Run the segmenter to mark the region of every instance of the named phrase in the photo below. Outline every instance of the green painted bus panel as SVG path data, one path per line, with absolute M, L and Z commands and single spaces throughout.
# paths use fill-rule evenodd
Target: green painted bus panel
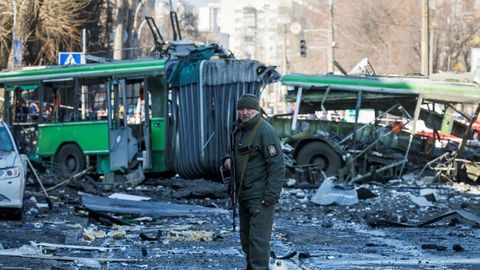
M 152 169 L 148 170 L 148 172 L 163 172 L 167 171 L 166 165 L 165 162 L 165 152 L 163 151 L 152 151 Z
M 150 106 L 151 108 L 152 118 L 164 117 L 165 111 L 166 101 L 165 103 L 166 94 L 165 96 L 164 82 L 163 77 L 149 77 L 148 80 L 148 85 L 150 94 L 151 104 L 155 104 L 154 106 Z
M 15 85 L 15 83 L 20 83 L 24 85 L 40 80 L 50 80 L 70 78 L 114 77 L 126 77 L 135 75 L 152 76 L 156 76 L 163 75 L 166 61 L 158 59 L 144 59 L 140 60 L 120 61 L 111 63 L 95 64 L 89 64 L 65 66 L 48 66 L 29 68 L 0 72 L 0 85 L 9 86 Z
M 447 102 L 457 102 L 476 103 L 480 102 L 480 89 L 477 84 L 469 83 L 454 83 L 430 80 L 425 78 L 389 77 L 385 76 L 372 76 L 368 77 L 358 76 L 320 75 L 290 74 L 282 77 L 282 84 L 289 86 L 298 86 L 307 89 L 306 93 L 312 88 L 323 88 L 330 87 L 331 90 L 360 91 L 373 92 L 386 94 L 421 95 L 427 99 L 437 100 Z
M 162 118 L 152 118 L 151 123 L 151 135 L 152 147 L 152 151 L 164 151 L 165 149 L 165 126 L 164 119 Z
M 39 131 L 38 154 L 44 157 L 49 156 L 53 156 L 56 152 L 61 144 L 65 142 L 76 142 L 85 154 L 90 155 L 98 155 L 97 166 L 97 173 L 102 174 L 109 173 L 108 140 L 108 123 L 105 121 L 95 121 L 91 122 L 62 123 L 52 124 L 45 124 L 39 125 Z M 151 121 L 152 129 L 152 162 L 153 166 L 150 172 L 161 172 L 166 171 L 164 154 L 165 144 L 165 127 L 163 118 L 153 118 Z
M 38 130 L 39 134 L 38 145 L 38 154 L 41 156 L 50 156 L 54 155 L 61 144 L 65 142 L 76 142 L 84 153 L 88 155 L 95 154 L 104 154 L 108 153 L 109 146 L 108 145 L 108 125 L 107 121 L 90 121 L 88 122 L 60 123 L 50 124 L 40 124 Z
M 163 101 L 163 84 L 161 78 L 164 74 L 166 61 L 159 59 L 136 59 L 138 60 L 119 61 L 103 64 L 90 64 L 66 66 L 32 67 L 0 72 L 0 85 L 9 89 L 20 87 L 28 89 L 37 87 L 38 82 L 44 80 L 60 80 L 72 78 L 125 78 L 137 76 L 150 77 L 149 81 L 152 85 L 152 90 L 158 97 L 158 101 Z M 106 121 L 85 122 L 45 124 L 39 125 L 38 131 L 39 137 L 37 154 L 41 158 L 54 156 L 60 145 L 66 142 L 76 142 L 86 155 L 98 155 L 97 173 L 109 173 L 108 125 Z M 161 164 L 153 164 L 156 169 L 161 170 L 165 168 L 163 153 L 165 146 L 165 130 L 163 118 L 153 118 L 152 123 L 152 151 L 160 151 L 160 154 L 156 153 L 155 162 Z M 157 110 L 157 117 L 163 115 L 163 106 Z

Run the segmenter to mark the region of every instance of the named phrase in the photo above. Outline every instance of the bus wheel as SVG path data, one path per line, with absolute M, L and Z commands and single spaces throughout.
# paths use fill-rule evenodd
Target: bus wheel
M 323 170 L 327 176 L 332 176 L 337 175 L 338 171 L 342 165 L 342 160 L 340 155 L 328 144 L 323 142 L 316 141 L 304 145 L 299 151 L 296 158 L 297 165 L 317 165 L 317 168 Z
M 55 162 L 65 168 L 69 173 L 75 174 L 85 169 L 86 163 L 84 154 L 78 146 L 74 144 L 66 144 L 61 147 L 57 154 L 55 158 Z

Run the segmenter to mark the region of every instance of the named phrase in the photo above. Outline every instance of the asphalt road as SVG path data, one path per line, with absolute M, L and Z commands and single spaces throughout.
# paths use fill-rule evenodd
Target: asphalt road
M 450 210 L 460 209 L 476 215 L 480 214 L 480 193 L 478 187 L 462 184 L 442 184 L 434 183 L 427 185 L 410 181 L 392 181 L 386 184 L 365 185 L 377 196 L 349 206 L 336 205 L 322 206 L 314 204 L 310 200 L 316 190 L 285 188 L 278 206 L 271 246 L 276 258 L 291 255 L 290 259 L 278 260 L 276 269 L 480 269 L 480 239 L 479 224 L 455 215 L 450 216 L 425 227 L 393 227 L 380 223 L 370 226 L 380 219 L 413 224 L 418 224 Z M 19 256 L 0 255 L 0 269 L 245 269 L 245 258 L 240 249 L 238 232 L 232 232 L 230 215 L 208 214 L 185 217 L 166 217 L 144 220 L 132 225 L 110 225 L 108 219 L 86 216 L 78 208 L 82 204 L 76 191 L 89 189 L 77 186 L 72 187 L 66 186 L 52 192 L 54 206 L 51 211 L 44 205 L 45 201 L 37 192 L 37 187 L 28 186 L 24 221 L 0 220 L 0 254 L 13 253 Z M 148 196 L 154 201 L 179 203 L 229 209 L 229 200 L 217 191 L 223 188 L 219 183 L 207 183 L 219 187 L 215 192 L 195 193 L 208 182 L 202 181 L 182 181 L 171 180 L 149 180 L 145 184 L 125 193 Z M 432 207 L 420 207 L 413 202 L 410 195 L 416 195 L 427 186 L 435 191 L 437 200 Z M 130 223 L 137 216 L 121 215 L 116 214 L 116 218 Z M 50 244 L 63 245 L 54 247 Z

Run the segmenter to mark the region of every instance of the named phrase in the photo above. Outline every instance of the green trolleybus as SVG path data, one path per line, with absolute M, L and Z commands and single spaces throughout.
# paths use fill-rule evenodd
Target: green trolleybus
M 0 72 L 0 86 L 4 91 L 4 120 L 10 124 L 22 150 L 33 160 L 40 163 L 53 162 L 75 174 L 90 168 L 92 172 L 105 176 L 103 180 L 110 184 L 128 185 L 143 180 L 145 173 L 175 173 L 185 178 L 217 178 L 221 155 L 227 152 L 228 136 L 235 118 L 234 104 L 243 93 L 260 94 L 261 88 L 279 78 L 275 70 L 253 60 L 237 60 L 227 55 L 219 45 L 198 46 L 184 42 L 173 43 L 169 46 L 169 54 L 156 58 L 77 65 L 32 67 Z

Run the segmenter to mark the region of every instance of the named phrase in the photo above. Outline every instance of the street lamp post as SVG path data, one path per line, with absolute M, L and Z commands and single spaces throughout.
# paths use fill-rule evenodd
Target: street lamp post
M 421 72 L 424 76 L 428 77 L 430 75 L 429 66 L 429 0 L 423 0 L 422 5 L 422 28 L 421 35 L 422 33 L 421 44 Z
M 328 65 L 328 71 L 333 73 L 334 71 L 334 67 L 333 62 L 335 57 L 334 52 L 335 43 L 334 28 L 334 0 L 329 0 L 330 16 L 330 21 L 329 19 L 330 24 L 329 33 L 329 45 L 330 47 L 328 51 L 328 60 L 329 58 Z

